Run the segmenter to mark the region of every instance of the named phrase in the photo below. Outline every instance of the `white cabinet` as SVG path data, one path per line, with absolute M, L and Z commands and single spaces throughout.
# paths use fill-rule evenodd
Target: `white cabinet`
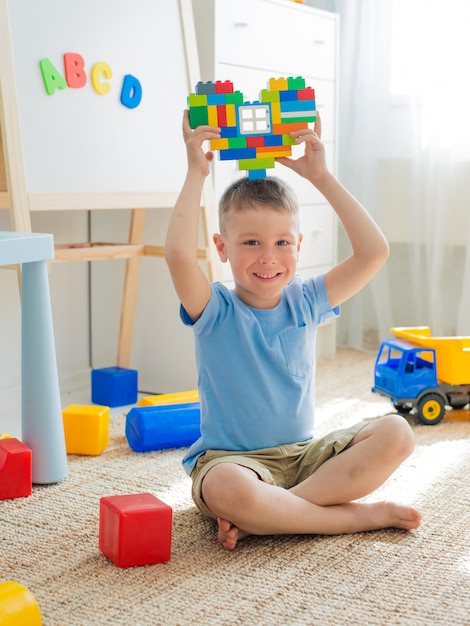
M 247 101 L 256 101 L 271 77 L 304 76 L 307 84 L 315 89 L 317 107 L 322 118 L 322 139 L 325 144 L 329 168 L 336 172 L 337 128 L 337 69 L 338 15 L 318 10 L 287 0 L 192 0 L 199 54 L 202 81 L 231 80 L 236 90 L 242 91 Z M 299 261 L 299 273 L 304 276 L 323 273 L 336 262 L 336 219 L 333 211 L 312 185 L 281 165 L 276 165 L 275 170 L 267 171 L 286 180 L 299 197 L 303 240 Z M 246 173 L 238 171 L 236 161 L 215 162 L 213 168 L 216 201 L 230 182 Z M 320 329 L 318 341 L 319 356 L 331 356 L 335 350 L 335 323 L 329 323 Z M 229 284 L 231 279 L 228 266 L 224 265 L 224 278 Z M 293 155 L 303 150 L 294 146 Z

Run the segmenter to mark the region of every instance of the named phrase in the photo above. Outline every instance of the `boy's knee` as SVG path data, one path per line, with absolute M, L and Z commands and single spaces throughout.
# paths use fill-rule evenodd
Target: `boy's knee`
M 258 480 L 257 475 L 250 469 L 230 463 L 219 463 L 208 471 L 202 482 L 202 496 L 205 503 L 211 510 L 219 516 L 224 514 L 227 509 L 236 505 L 245 508 L 249 507 L 249 499 L 252 492 L 250 486 L 253 480 Z
M 389 445 L 392 446 L 396 454 L 404 459 L 411 455 L 415 447 L 415 439 L 413 431 L 405 418 L 397 414 L 392 414 L 382 418 L 385 431 L 384 436 Z

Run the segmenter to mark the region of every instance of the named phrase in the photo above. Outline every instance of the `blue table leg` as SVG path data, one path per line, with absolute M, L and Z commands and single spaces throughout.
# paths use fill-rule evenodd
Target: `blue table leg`
M 33 483 L 42 484 L 56 483 L 67 475 L 67 459 L 63 426 L 51 308 L 47 261 L 25 263 L 22 266 L 22 440 L 32 451 L 32 473 Z

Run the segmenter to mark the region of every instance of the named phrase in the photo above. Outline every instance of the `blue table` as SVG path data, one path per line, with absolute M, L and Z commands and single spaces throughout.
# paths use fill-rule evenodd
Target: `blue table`
M 49 234 L 6 232 L 0 231 L 0 266 L 22 264 L 22 297 L 21 334 L 22 338 L 21 359 L 22 442 L 32 450 L 32 472 L 33 484 L 49 484 L 57 482 L 67 475 L 67 459 L 63 426 L 51 308 L 47 260 L 54 258 L 54 249 L 53 236 Z

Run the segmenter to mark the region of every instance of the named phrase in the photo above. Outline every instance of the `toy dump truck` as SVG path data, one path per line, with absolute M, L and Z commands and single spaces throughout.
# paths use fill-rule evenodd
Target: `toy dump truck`
M 470 337 L 432 337 L 430 327 L 395 327 L 390 329 L 397 339 L 383 340 L 378 352 L 375 367 L 373 392 L 389 397 L 397 410 L 401 413 L 408 413 L 415 410 L 420 423 L 431 425 L 437 424 L 445 415 L 446 407 L 463 408 L 470 402 Z

